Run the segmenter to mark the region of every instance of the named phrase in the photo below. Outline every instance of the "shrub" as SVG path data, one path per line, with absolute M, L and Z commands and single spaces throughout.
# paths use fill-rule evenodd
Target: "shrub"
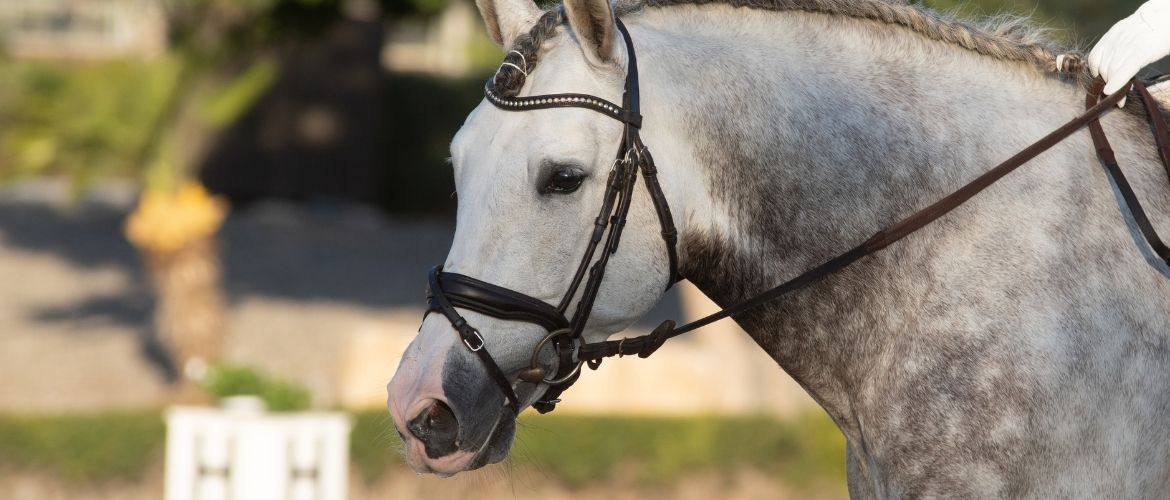
M 62 479 L 73 482 L 88 482 L 120 479 L 131 480 L 140 478 L 152 462 L 161 459 L 165 433 L 164 421 L 160 411 L 60 416 L 0 416 L 0 466 L 40 470 L 59 475 Z
M 379 479 L 391 466 L 402 465 L 401 442 L 395 431 L 389 413 L 384 410 L 369 410 L 353 414 L 353 426 L 350 438 L 350 449 L 351 463 L 367 483 L 372 483 Z
M 203 382 L 204 389 L 217 398 L 224 398 L 229 396 L 250 395 L 257 396 L 264 400 L 270 411 L 295 411 L 307 409 L 311 406 L 311 392 L 301 384 L 283 379 L 263 374 L 250 367 L 226 364 L 220 364 L 212 368 Z

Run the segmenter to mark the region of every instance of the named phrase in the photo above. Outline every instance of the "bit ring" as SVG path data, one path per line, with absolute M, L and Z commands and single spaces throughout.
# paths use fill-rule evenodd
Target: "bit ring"
M 539 358 L 542 348 L 556 338 L 572 334 L 572 330 L 567 328 L 552 331 L 542 339 L 535 347 L 530 361 L 530 369 L 542 369 Z M 559 385 L 571 379 L 579 373 L 584 362 L 579 360 L 575 367 L 566 376 L 559 378 L 544 378 L 540 382 L 550 385 Z

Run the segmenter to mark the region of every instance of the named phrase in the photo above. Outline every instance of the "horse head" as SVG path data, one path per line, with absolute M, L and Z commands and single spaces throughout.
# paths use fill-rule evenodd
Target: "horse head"
M 557 354 L 557 345 L 569 336 L 580 342 L 595 342 L 621 330 L 646 313 L 659 300 L 672 276 L 673 254 L 664 251 L 656 205 L 666 206 L 661 192 L 654 201 L 646 190 L 620 187 L 638 167 L 629 159 L 642 151 L 631 140 L 633 118 L 616 112 L 628 88 L 627 71 L 630 56 L 608 0 L 569 0 L 562 8 L 542 13 L 531 0 L 480 0 L 477 4 L 492 37 L 508 52 L 504 62 L 487 86 L 488 98 L 474 109 L 450 146 L 458 199 L 457 229 L 447 261 L 433 272 L 430 285 L 432 307 L 388 387 L 388 405 L 396 427 L 405 442 L 407 462 L 417 471 L 449 475 L 503 460 L 512 444 L 517 412 L 539 400 L 562 381 L 575 376 L 571 360 Z M 577 106 L 553 106 L 544 100 L 518 111 L 507 106 L 526 96 L 569 93 L 593 97 Z M 607 244 L 592 252 L 606 226 L 620 227 L 606 211 L 629 211 L 619 251 Z M 584 270 L 603 260 L 597 275 Z M 667 211 L 663 227 L 674 225 Z M 553 36 L 562 29 L 571 36 Z

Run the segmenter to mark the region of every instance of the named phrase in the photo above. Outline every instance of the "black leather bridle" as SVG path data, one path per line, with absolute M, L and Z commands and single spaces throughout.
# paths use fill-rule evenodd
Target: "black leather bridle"
M 549 385 L 544 398 L 532 405 L 543 414 L 553 409 L 561 392 L 575 381 L 584 362 L 576 356 L 584 344 L 583 332 L 598 294 L 610 258 L 617 250 L 631 205 L 634 189 L 639 172 L 643 177 L 661 225 L 669 266 L 667 289 L 679 280 L 677 260 L 677 232 L 670 209 L 658 181 L 654 161 L 638 134 L 641 124 L 638 69 L 635 51 L 629 33 L 619 19 L 617 26 L 625 42 L 628 58 L 623 101 L 620 106 L 601 98 L 583 94 L 555 94 L 526 97 L 506 97 L 496 93 L 491 79 L 485 88 L 486 99 L 502 110 L 515 111 L 573 107 L 593 110 L 622 122 L 624 126 L 622 140 L 608 178 L 602 206 L 582 259 L 564 296 L 556 307 L 521 293 L 455 273 L 445 272 L 437 265 L 429 274 L 428 312 L 441 312 L 456 330 L 467 347 L 479 357 L 515 412 L 519 412 L 519 400 L 507 375 L 489 353 L 479 332 L 460 315 L 455 308 L 463 308 L 500 319 L 522 321 L 541 325 L 548 333 L 535 347 L 529 366 L 518 377 L 524 382 Z M 557 373 L 549 376 L 541 365 L 539 357 L 543 349 L 550 343 L 558 357 Z M 570 319 L 567 311 L 580 290 L 581 296 Z M 594 257 L 604 240 L 602 251 L 594 262 Z
M 1162 260 L 1170 264 L 1170 250 L 1158 237 L 1118 165 L 1098 120 L 1128 94 L 1124 91 L 1102 99 L 1103 81 L 1099 80 L 1090 88 L 1086 112 L 941 200 L 876 233 L 870 239 L 783 284 L 678 328 L 673 321 L 665 321 L 646 336 L 586 344 L 582 334 L 595 302 L 610 256 L 617 251 L 639 171 L 643 176 L 662 228 L 669 265 L 668 289 L 679 280 L 676 231 L 672 215 L 657 179 L 655 163 L 639 135 L 642 119 L 639 106 L 638 69 L 632 39 L 622 22 L 616 19 L 629 59 L 622 106 L 586 94 L 558 94 L 508 98 L 495 92 L 491 79 L 485 88 L 486 99 L 501 110 L 516 111 L 572 107 L 594 110 L 624 123 L 622 141 L 607 182 L 602 205 L 584 255 L 565 294 L 556 307 L 530 296 L 459 274 L 443 272 L 440 265 L 430 270 L 427 313 L 438 312 L 445 316 L 469 350 L 478 356 L 506 398 L 509 409 L 518 414 L 521 405 L 507 374 L 490 355 L 480 333 L 455 309 L 462 308 L 500 319 L 529 322 L 543 327 L 548 334 L 534 347 L 528 367 L 519 372 L 520 381 L 550 386 L 543 398 L 532 405 L 542 414 L 553 410 L 561 393 L 578 379 L 583 363 L 596 370 L 603 358 L 626 355 L 649 356 L 671 338 L 761 306 L 807 286 L 889 246 L 941 218 L 1011 172 L 1084 127 L 1089 126 L 1099 156 L 1146 239 Z M 1170 176 L 1170 132 L 1166 129 L 1161 111 L 1141 81 L 1132 82 L 1145 105 L 1163 161 Z M 548 375 L 539 360 L 545 346 L 551 345 L 558 361 L 556 374 Z M 566 312 L 579 291 L 581 295 L 571 319 Z M 604 239 L 601 254 L 593 259 Z

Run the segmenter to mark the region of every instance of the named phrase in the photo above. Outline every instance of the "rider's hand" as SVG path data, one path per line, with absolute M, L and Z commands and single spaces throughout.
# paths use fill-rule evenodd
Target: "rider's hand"
M 1131 16 L 1119 22 L 1106 33 L 1090 53 L 1088 62 L 1092 76 L 1102 76 L 1107 83 L 1104 91 L 1106 95 L 1111 95 L 1123 89 L 1142 68 L 1170 54 L 1170 0 L 1149 0 Z M 1123 99 L 1120 104 L 1125 105 Z

